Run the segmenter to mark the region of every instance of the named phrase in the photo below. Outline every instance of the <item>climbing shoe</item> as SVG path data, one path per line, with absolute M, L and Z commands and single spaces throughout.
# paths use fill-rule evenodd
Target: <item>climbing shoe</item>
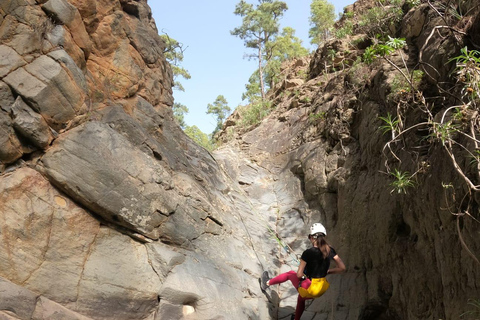
M 262 291 L 265 292 L 268 287 L 267 282 L 269 280 L 269 276 L 267 271 L 264 271 L 262 274 L 260 280 L 259 278 L 260 286 Z

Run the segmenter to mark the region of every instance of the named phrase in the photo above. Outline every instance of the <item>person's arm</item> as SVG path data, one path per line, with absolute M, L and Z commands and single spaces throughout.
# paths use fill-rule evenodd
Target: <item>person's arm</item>
M 336 254 L 333 258 L 336 264 L 336 267 L 334 268 L 329 269 L 327 272 L 327 274 L 336 274 L 343 273 L 346 269 L 346 267 L 341 258 L 337 255 Z
M 297 276 L 300 280 L 304 275 L 304 270 L 306 265 L 306 261 L 305 261 L 301 259 L 300 260 L 300 264 L 297 271 Z

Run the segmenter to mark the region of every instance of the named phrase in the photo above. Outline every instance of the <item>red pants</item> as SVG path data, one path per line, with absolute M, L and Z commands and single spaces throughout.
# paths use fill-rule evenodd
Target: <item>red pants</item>
M 279 284 L 285 282 L 289 280 L 296 289 L 298 289 L 300 282 L 295 271 L 290 271 L 279 275 L 269 280 L 269 285 Z M 295 312 L 295 320 L 300 320 L 301 316 L 305 309 L 305 301 L 309 299 L 302 298 L 299 294 L 297 300 L 297 304 Z M 306 289 L 310 286 L 311 282 L 308 278 L 302 282 L 300 286 Z

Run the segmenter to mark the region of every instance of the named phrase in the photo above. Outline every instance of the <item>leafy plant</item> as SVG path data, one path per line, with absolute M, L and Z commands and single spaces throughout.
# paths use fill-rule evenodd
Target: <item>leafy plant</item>
M 447 141 L 450 141 L 454 132 L 458 131 L 457 127 L 459 127 L 451 122 L 453 121 L 449 121 L 445 123 L 432 122 L 432 132 L 429 136 L 433 138 L 441 141 L 443 146 L 444 145 L 445 145 Z
M 393 172 L 390 172 L 390 175 L 393 176 L 394 180 L 390 185 L 394 188 L 391 192 L 396 191 L 399 193 L 407 194 L 407 188 L 414 187 L 414 183 L 412 179 L 412 177 L 407 171 L 403 172 L 399 171 L 398 169 L 394 169 Z
M 398 23 L 401 19 L 403 15 L 403 12 L 400 5 L 395 4 L 396 1 L 392 0 L 393 1 L 380 1 L 379 5 L 375 6 L 367 11 L 361 16 L 358 25 L 359 29 L 363 32 L 373 37 L 374 35 L 379 34 L 387 34 L 391 33 L 392 26 Z
M 469 99 L 474 100 L 478 98 L 480 93 L 480 52 L 476 50 L 470 50 L 466 47 L 461 49 L 461 54 L 449 60 L 456 62 L 456 71 L 458 79 L 463 85 L 463 89 L 464 95 L 468 97 Z
M 375 45 L 374 47 L 373 45 L 366 48 L 363 55 L 363 61 L 367 64 L 371 64 L 377 58 Z
M 326 41 L 330 37 L 333 27 L 335 20 L 335 8 L 333 4 L 326 0 L 313 0 L 310 5 L 310 16 L 309 20 L 311 27 L 309 30 L 309 36 L 311 39 L 311 44 L 320 44 Z
M 326 112 L 321 112 L 317 113 L 313 113 L 309 114 L 309 120 L 312 122 L 316 122 L 318 120 L 325 119 L 326 117 Z
M 410 7 L 408 8 L 412 8 L 421 4 L 420 0 L 406 0 L 405 3 Z
M 412 97 L 408 94 L 417 91 L 419 87 L 424 74 L 424 72 L 420 70 L 413 70 L 409 81 L 401 74 L 396 74 L 391 84 L 391 92 L 388 97 L 389 99 L 393 100 L 397 100 L 407 95 L 407 97 Z M 405 75 L 408 71 L 404 71 Z
M 240 107 L 238 109 L 241 116 L 241 124 L 246 127 L 252 125 L 254 125 L 258 123 L 268 115 L 271 111 L 271 101 L 264 101 L 259 100 L 246 106 Z
M 338 29 L 337 30 L 335 33 L 336 38 L 341 39 L 353 34 L 353 24 L 351 21 L 347 20 L 346 22 L 345 20 L 344 26 Z
M 395 118 L 389 113 L 388 112 L 386 117 L 379 117 L 380 120 L 384 121 L 384 125 L 383 125 L 379 127 L 383 132 L 383 134 L 390 132 L 392 132 L 392 136 L 394 136 L 397 131 L 399 126 L 400 120 L 395 117 Z
M 396 50 L 403 48 L 406 46 L 406 42 L 405 38 L 393 38 L 389 36 L 388 35 L 388 40 L 386 43 L 386 45 Z
M 473 310 L 468 311 L 460 315 L 460 317 L 469 316 L 480 316 L 480 300 L 469 299 L 468 304 L 468 305 L 473 307 Z
M 470 165 L 474 166 L 478 166 L 478 165 L 480 162 L 480 150 L 474 150 L 473 155 L 472 153 L 472 158 L 470 162 Z

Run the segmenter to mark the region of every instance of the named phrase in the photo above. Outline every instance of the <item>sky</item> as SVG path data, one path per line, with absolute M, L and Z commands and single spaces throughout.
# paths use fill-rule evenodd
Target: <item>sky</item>
M 232 111 L 239 105 L 244 105 L 248 101 L 242 101 L 241 97 L 250 76 L 257 69 L 258 61 L 244 58 L 245 54 L 253 53 L 252 49 L 245 48 L 243 40 L 230 34 L 231 30 L 241 25 L 242 21 L 241 17 L 234 15 L 235 6 L 241 0 L 180 0 L 170 1 L 148 0 L 159 34 L 165 33 L 182 44 L 186 48 L 181 66 L 190 73 L 191 79 L 178 78 L 186 91 L 173 90 L 174 100 L 186 106 L 190 110 L 185 116 L 185 123 L 190 126 L 196 125 L 203 133 L 210 134 L 216 128 L 216 119 L 211 115 L 206 113 L 208 104 L 213 103 L 218 95 L 224 95 Z M 302 45 L 313 52 L 316 48 L 311 45 L 308 36 L 311 0 L 282 0 L 287 3 L 288 9 L 280 21 L 280 27 L 292 27 L 296 31 L 295 35 L 302 40 Z M 344 7 L 354 2 L 354 0 L 337 0 L 329 2 L 334 3 L 337 14 L 343 11 Z M 257 4 L 258 0 L 247 0 L 248 3 Z

